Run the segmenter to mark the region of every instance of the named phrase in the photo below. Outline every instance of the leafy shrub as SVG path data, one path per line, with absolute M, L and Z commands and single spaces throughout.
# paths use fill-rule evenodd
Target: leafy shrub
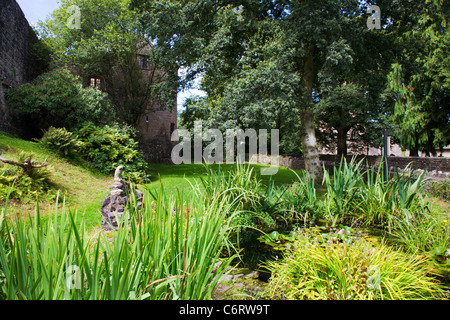
M 225 172 L 221 170 L 220 165 L 217 171 L 206 165 L 207 172 L 206 177 L 201 177 L 201 181 L 205 191 L 207 199 L 226 199 L 237 213 L 234 220 L 234 225 L 244 228 L 251 227 L 256 227 L 263 228 L 274 225 L 275 221 L 270 214 L 263 209 L 269 207 L 268 202 L 269 201 L 266 197 L 271 189 L 265 188 L 260 178 L 254 172 L 254 168 L 250 165 L 235 164 L 237 165 L 230 170 Z
M 287 212 L 292 214 L 293 218 L 303 222 L 304 225 L 309 221 L 311 223 L 319 219 L 322 215 L 324 210 L 323 202 L 317 198 L 314 177 L 309 175 L 304 170 L 300 174 L 296 174 L 298 180 L 291 186 L 290 186 L 283 197 L 285 209 Z
M 393 232 L 394 235 L 407 251 L 416 254 L 430 253 L 437 256 L 443 255 L 448 249 L 448 254 L 450 257 L 450 225 L 445 217 L 439 214 L 426 212 L 417 212 L 413 215 L 406 211 L 401 218 L 395 218 L 394 223 L 395 229 Z
M 70 132 L 64 128 L 59 128 L 51 127 L 46 131 L 44 131 L 44 136 L 39 140 L 42 146 L 63 156 L 68 157 L 74 155 L 77 151 L 81 144 L 74 136 L 72 132 Z
M 297 240 L 282 260 L 267 262 L 267 267 L 272 274 L 268 289 L 268 293 L 271 298 L 298 300 L 306 299 L 347 300 L 351 299 L 368 300 L 391 299 L 395 300 L 412 299 L 430 299 L 443 298 L 443 290 L 441 284 L 431 277 L 435 274 L 433 269 L 425 259 L 406 255 L 383 244 L 372 244 L 361 238 L 344 241 L 335 241 L 328 239 L 326 243 L 318 241 L 318 237 L 303 233 Z
M 50 177 L 52 172 L 47 168 L 37 168 L 32 170 L 28 175 L 24 174 L 23 169 L 16 166 L 5 165 L 0 167 L 0 200 L 6 200 L 9 193 L 9 199 L 14 199 L 25 203 L 36 200 L 37 197 L 42 200 L 51 201 L 55 199 L 57 193 L 51 187 Z M 26 158 L 33 162 L 34 154 L 30 153 L 21 152 L 18 158 L 18 162 L 24 162 Z
M 92 124 L 88 124 L 77 131 L 77 135 L 81 142 L 79 150 L 82 156 L 91 163 L 92 167 L 106 174 L 112 174 L 119 165 L 124 165 L 124 170 L 123 177 L 127 180 L 134 182 L 145 182 L 150 178 L 146 172 L 147 168 L 147 164 L 138 148 L 138 143 L 135 138 L 136 136 L 136 130 L 127 125 L 117 125 L 96 126 Z
M 433 181 L 430 185 L 429 191 L 431 195 L 444 200 L 449 200 L 450 198 L 450 179 L 443 179 L 445 180 L 437 181 Z
M 76 76 L 72 75 L 70 71 L 64 68 L 60 68 L 41 75 L 31 82 L 10 90 L 7 96 L 8 102 L 10 106 L 23 112 L 33 118 L 33 121 L 39 124 L 39 128 L 47 128 L 51 126 L 60 127 L 65 127 L 70 130 L 81 127 L 86 121 L 97 123 L 105 119 L 113 119 L 114 110 L 108 99 L 106 94 L 93 88 L 83 88 L 81 80 Z

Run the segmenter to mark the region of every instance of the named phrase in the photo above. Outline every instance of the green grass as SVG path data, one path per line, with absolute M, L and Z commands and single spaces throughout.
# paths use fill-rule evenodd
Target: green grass
M 101 225 L 100 203 L 108 193 L 113 177 L 96 172 L 88 168 L 85 163 L 78 160 L 70 162 L 57 156 L 42 148 L 39 143 L 23 140 L 9 134 L 0 132 L 0 150 L 5 158 L 16 160 L 21 151 L 35 153 L 35 162 L 43 162 L 46 158 L 51 172 L 50 180 L 54 189 L 60 190 L 60 198 L 66 197 L 66 208 L 75 210 L 84 216 L 87 230 L 96 229 Z M 206 176 L 206 167 L 202 164 L 177 165 L 157 164 L 148 164 L 152 182 L 139 188 L 157 191 L 162 181 L 168 194 L 176 194 L 179 190 L 186 200 L 194 195 L 193 186 L 202 188 L 200 178 Z M 292 184 L 297 178 L 295 173 L 289 169 L 280 166 L 278 173 L 273 176 L 261 176 L 262 183 L 267 183 L 272 179 L 276 185 Z M 16 201 L 10 201 L 8 211 L 9 218 L 15 215 L 25 217 L 36 212 L 36 202 L 24 203 Z M 40 210 L 44 220 L 47 214 L 54 212 L 55 208 L 53 203 L 44 203 L 40 201 Z M 235 164 L 221 164 L 221 172 L 228 172 L 234 168 Z M 254 164 L 256 174 L 262 166 Z M 210 168 L 217 169 L 220 165 L 213 164 Z
M 272 276 L 268 289 L 268 295 L 273 299 L 301 300 L 305 299 L 322 300 L 403 300 L 426 299 L 441 299 L 445 298 L 443 285 L 435 279 L 437 272 L 425 259 L 412 255 L 408 255 L 396 250 L 392 247 L 382 244 L 371 243 L 362 238 L 358 238 L 350 241 L 328 241 L 324 243 L 317 241 L 322 235 L 311 236 L 311 230 L 307 230 L 298 237 L 291 251 L 281 260 L 267 262 L 267 268 L 271 271 Z
M 66 204 L 68 208 L 77 209 L 78 212 L 85 215 L 87 228 L 92 228 L 101 224 L 100 210 L 100 203 L 107 194 L 113 178 L 94 172 L 79 164 L 75 164 L 54 155 L 41 147 L 38 143 L 24 140 L 0 132 L 0 151 L 2 151 L 2 156 L 11 160 L 17 160 L 20 151 L 31 152 L 35 153 L 35 162 L 43 162 L 46 158 L 51 174 L 50 179 L 52 187 L 60 191 L 61 197 L 66 196 Z M 18 215 L 23 217 L 29 214 L 34 214 L 36 210 L 36 201 L 26 204 L 15 201 L 11 201 L 8 210 L 8 216 Z M 41 203 L 41 212 L 45 220 L 46 214 L 55 210 L 54 204 L 46 203 Z
M 178 165 L 150 164 L 151 183 L 146 185 L 146 188 L 153 190 L 158 189 L 160 180 L 165 184 L 166 191 L 171 192 L 178 190 L 185 192 L 185 195 L 189 195 L 192 190 L 191 184 L 196 185 L 201 184 L 200 177 L 206 177 L 207 172 L 205 166 L 202 164 L 186 164 Z M 297 180 L 297 177 L 295 173 L 299 174 L 300 171 L 293 171 L 284 167 L 280 167 L 278 173 L 273 176 L 261 176 L 261 180 L 267 184 L 272 179 L 276 185 L 282 185 L 291 184 Z M 235 168 L 235 164 L 220 164 L 221 171 L 226 173 Z M 266 167 L 264 166 L 255 164 L 250 166 L 257 168 L 253 171 L 259 174 L 259 168 Z M 213 164 L 209 166 L 213 169 L 219 169 L 219 164 Z
M 227 241 L 229 226 L 225 218 L 231 208 L 218 201 L 206 203 L 205 199 L 192 199 L 186 204 L 180 196 L 174 197 L 168 194 L 161 188 L 154 199 L 146 193 L 143 210 L 137 212 L 136 198 L 128 207 L 125 216 L 130 223 L 121 225 L 111 242 L 105 232 L 88 234 L 84 218 L 65 208 L 57 212 L 44 223 L 38 212 L 26 222 L 17 217 L 9 221 L 3 218 L 9 207 L 2 208 L 0 218 L 0 300 L 84 300 L 165 299 L 201 300 L 210 299 L 217 283 L 234 257 L 234 251 Z M 231 253 L 225 258 L 220 258 L 224 249 Z M 222 265 L 215 268 L 220 260 Z

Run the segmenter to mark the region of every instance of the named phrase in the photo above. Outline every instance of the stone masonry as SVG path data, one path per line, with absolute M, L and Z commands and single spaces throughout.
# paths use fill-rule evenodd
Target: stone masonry
M 29 50 L 31 40 L 35 35 L 24 15 L 20 7 L 15 0 L 0 0 L 0 130 L 7 131 L 14 131 L 11 125 L 5 99 L 5 94 L 10 88 L 15 87 L 30 80 L 30 62 L 31 60 Z

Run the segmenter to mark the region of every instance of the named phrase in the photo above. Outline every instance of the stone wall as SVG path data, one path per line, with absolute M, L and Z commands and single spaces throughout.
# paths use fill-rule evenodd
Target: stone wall
M 450 159 L 448 158 L 411 157 L 388 157 L 388 164 L 390 171 L 395 171 L 404 169 L 409 165 L 411 170 L 420 170 L 418 171 L 426 170 L 431 175 L 435 177 L 445 178 L 450 176 Z M 287 167 L 296 170 L 301 170 L 305 169 L 304 159 L 297 157 L 279 157 L 279 166 Z M 327 166 L 339 165 L 341 157 L 336 155 L 321 155 L 320 160 Z M 370 166 L 377 166 L 381 163 L 382 157 L 380 156 L 357 156 L 356 159 L 359 160 L 365 157 L 364 165 L 366 162 Z M 269 156 L 264 156 L 258 155 L 252 157 L 252 161 L 259 163 L 266 164 L 274 163 L 272 158 Z M 352 156 L 346 156 L 347 161 L 351 161 Z
M 170 141 L 167 137 L 156 137 L 152 139 L 145 139 L 140 141 L 140 147 L 144 155 L 145 160 L 150 163 L 159 163 L 172 164 L 171 157 L 172 148 L 176 145 Z
M 35 35 L 28 23 L 20 7 L 15 0 L 0 0 L 0 130 L 7 131 L 14 131 L 12 127 L 5 99 L 5 94 L 10 88 L 15 87 L 30 80 L 30 41 Z
M 175 106 L 172 111 L 166 110 L 150 111 L 142 117 L 141 123 L 138 130 L 140 134 L 140 142 L 141 148 L 147 161 L 151 163 L 171 163 L 171 152 L 174 145 L 171 141 L 171 132 L 177 129 L 177 109 Z

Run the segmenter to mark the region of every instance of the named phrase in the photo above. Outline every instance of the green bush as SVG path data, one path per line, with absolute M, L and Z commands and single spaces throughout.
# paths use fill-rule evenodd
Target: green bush
M 450 179 L 443 179 L 445 180 L 438 181 L 434 181 L 430 183 L 429 193 L 433 196 L 444 200 L 450 200 Z
M 264 186 L 259 176 L 254 172 L 254 168 L 250 165 L 235 164 L 237 165 L 228 171 L 223 171 L 220 166 L 217 171 L 207 166 L 207 172 L 206 177 L 201 177 L 202 184 L 206 193 L 206 198 L 211 200 L 220 199 L 227 199 L 237 213 L 233 222 L 235 225 L 245 229 L 249 227 L 266 228 L 274 225 L 275 222 L 271 213 L 266 210 L 270 206 L 268 197 L 272 189 Z
M 56 191 L 51 188 L 51 183 L 50 178 L 51 174 L 49 168 L 40 168 L 34 169 L 28 174 L 24 174 L 24 170 L 17 166 L 6 165 L 0 166 L 0 200 L 5 201 L 9 193 L 9 199 L 14 199 L 24 203 L 34 201 L 38 198 L 45 201 L 53 201 L 56 197 Z M 18 157 L 18 162 L 23 163 L 26 158 L 33 162 L 34 154 L 30 153 L 21 152 Z
M 70 157 L 76 154 L 77 150 L 81 145 L 80 141 L 78 141 L 72 132 L 70 132 L 64 128 L 59 128 L 51 127 L 46 131 L 44 131 L 44 135 L 39 141 L 43 147 L 60 155 L 66 157 Z
M 291 185 L 283 196 L 283 205 L 285 208 L 285 212 L 290 213 L 294 219 L 306 225 L 308 222 L 313 223 L 323 216 L 324 208 L 323 200 L 322 202 L 317 196 L 314 177 L 309 175 L 304 171 L 299 174 L 296 174 L 297 178 L 293 185 Z
M 314 232 L 309 231 L 301 234 L 283 259 L 266 263 L 272 275 L 267 292 L 270 298 L 275 299 L 301 300 L 305 299 L 322 300 L 395 300 L 418 299 L 435 299 L 444 297 L 443 288 L 434 278 L 435 272 L 425 259 L 413 256 L 409 256 L 383 244 L 373 244 L 361 238 L 335 241 L 330 238 L 325 242 L 319 241 L 321 235 L 314 235 Z
M 336 226 L 337 222 L 341 221 L 342 222 L 346 215 L 352 213 L 358 192 L 358 188 L 362 180 L 362 176 L 361 167 L 362 161 L 356 162 L 354 158 L 349 164 L 343 156 L 339 168 L 333 167 L 333 177 L 324 168 L 324 182 L 326 183 L 327 191 L 327 196 L 326 203 L 328 216 L 333 226 Z
M 10 90 L 7 95 L 7 99 L 10 106 L 23 112 L 31 116 L 34 122 L 38 124 L 39 128 L 47 128 L 51 126 L 58 127 L 65 127 L 70 130 L 81 127 L 84 122 L 89 121 L 97 123 L 103 120 L 108 120 L 113 119 L 114 110 L 108 99 L 106 94 L 93 88 L 83 88 L 81 80 L 76 76 L 72 75 L 70 71 L 64 68 L 60 68 L 41 75 L 30 83 L 25 84 Z
M 407 174 L 406 170 L 390 178 L 388 182 L 384 182 L 380 171 L 376 172 L 368 169 L 366 182 L 360 184 L 358 194 L 359 203 L 355 203 L 355 207 L 354 211 L 365 225 L 375 225 L 388 228 L 390 230 L 395 226 L 394 220 L 408 218 L 408 214 L 416 214 L 420 215 L 423 213 L 431 210 L 429 202 L 425 201 L 421 193 L 423 184 L 424 174 L 422 174 L 417 177 Z
M 437 258 L 446 255 L 450 257 L 450 225 L 446 216 L 432 212 L 417 212 L 414 214 L 405 211 L 402 217 L 393 219 L 395 228 L 393 234 L 404 247 L 406 251 L 416 254 L 430 254 Z M 450 260 L 448 263 L 448 267 L 450 267 Z
M 144 159 L 143 154 L 139 151 L 136 139 L 136 130 L 127 125 L 117 125 L 96 126 L 92 124 L 87 124 L 76 132 L 78 138 L 81 142 L 79 150 L 81 154 L 87 161 L 91 162 L 92 167 L 106 174 L 112 174 L 119 165 L 124 165 L 124 170 L 123 175 L 124 179 L 134 182 L 146 182 L 150 178 L 146 171 L 148 166 Z

